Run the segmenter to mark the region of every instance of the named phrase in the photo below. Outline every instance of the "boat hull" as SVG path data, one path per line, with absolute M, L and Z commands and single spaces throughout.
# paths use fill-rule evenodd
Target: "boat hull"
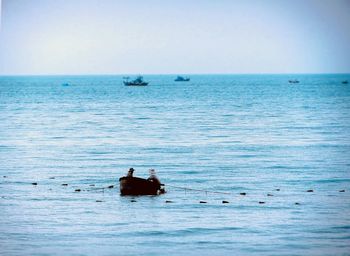
M 120 191 L 121 195 L 156 195 L 159 193 L 160 189 L 160 185 L 148 180 L 136 177 L 122 177 L 119 179 L 120 183 Z
M 127 86 L 147 86 L 148 84 L 148 82 L 138 83 L 128 82 L 124 82 L 124 85 Z
M 188 78 L 186 79 L 176 79 L 173 81 L 178 82 L 187 82 L 191 80 Z
M 289 80 L 289 83 L 292 83 L 295 84 L 300 82 L 297 80 Z

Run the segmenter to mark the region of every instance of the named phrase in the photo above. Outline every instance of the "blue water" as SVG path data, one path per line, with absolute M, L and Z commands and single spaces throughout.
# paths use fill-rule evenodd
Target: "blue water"
M 127 87 L 122 85 L 122 76 L 0 77 L 0 255 L 252 255 L 350 255 L 350 85 L 342 84 L 342 80 L 350 80 L 350 75 L 193 75 L 190 82 L 180 83 L 173 82 L 174 76 L 144 76 L 151 84 L 146 87 Z M 161 196 L 121 197 L 117 188 L 101 190 L 96 189 L 117 183 L 118 178 L 124 175 L 129 167 L 135 167 L 135 176 L 148 177 L 148 168 L 155 168 L 161 181 L 166 184 L 167 193 Z M 224 192 L 224 194 L 186 190 L 177 187 Z M 289 84 L 288 79 L 299 79 L 300 84 Z

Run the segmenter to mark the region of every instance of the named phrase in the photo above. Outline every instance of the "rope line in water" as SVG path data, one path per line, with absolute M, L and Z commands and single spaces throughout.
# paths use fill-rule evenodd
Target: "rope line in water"
M 201 189 L 196 189 L 185 187 L 176 186 L 165 184 L 161 184 L 167 187 L 170 187 L 180 189 L 187 191 L 187 190 L 192 191 L 202 192 L 216 194 L 221 194 L 232 195 L 232 193 L 226 192 L 217 191 Z M 115 184 L 104 187 L 98 187 L 100 188 L 95 187 L 91 187 L 88 189 L 86 190 L 90 191 L 93 190 L 97 190 L 112 189 L 117 187 L 118 185 L 119 184 Z
M 87 190 L 87 191 L 96 190 L 100 190 L 111 189 L 116 188 L 118 184 L 111 184 L 113 185 L 109 185 L 105 187 L 91 187 L 88 189 Z
M 226 192 L 214 191 L 210 190 L 196 189 L 189 188 L 185 187 L 182 187 L 170 185 L 165 184 L 165 186 L 171 187 L 179 189 L 194 191 L 209 193 L 218 194 L 223 194 L 232 195 L 232 193 Z

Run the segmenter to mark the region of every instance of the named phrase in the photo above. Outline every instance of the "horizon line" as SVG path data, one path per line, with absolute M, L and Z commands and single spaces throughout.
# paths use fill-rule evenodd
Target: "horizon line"
M 102 74 L 94 73 L 89 74 L 87 73 L 83 74 L 85 73 L 78 74 L 80 73 L 68 74 L 59 73 L 57 74 L 24 74 L 26 73 L 20 74 L 0 74 L 0 77 L 5 77 L 28 76 L 122 76 L 127 75 L 131 76 L 144 75 L 142 76 L 156 75 L 160 76 L 162 75 L 166 76 L 173 75 L 186 75 L 184 76 L 193 75 L 247 75 L 350 75 L 350 72 L 347 73 L 345 72 L 324 73 L 318 72 L 311 73 L 313 72 L 307 73 L 309 72 L 298 73 L 294 72 L 296 73 L 142 73 L 100 73 Z

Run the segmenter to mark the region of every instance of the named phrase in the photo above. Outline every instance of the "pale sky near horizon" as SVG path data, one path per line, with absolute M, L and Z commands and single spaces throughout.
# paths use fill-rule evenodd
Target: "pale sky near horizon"
M 0 42 L 0 75 L 33 74 L 138 74 L 247 73 L 350 73 L 350 0 L 285 0 L 280 1 L 268 0 L 264 1 L 254 0 L 238 1 L 228 0 L 72 0 L 2 0 Z

